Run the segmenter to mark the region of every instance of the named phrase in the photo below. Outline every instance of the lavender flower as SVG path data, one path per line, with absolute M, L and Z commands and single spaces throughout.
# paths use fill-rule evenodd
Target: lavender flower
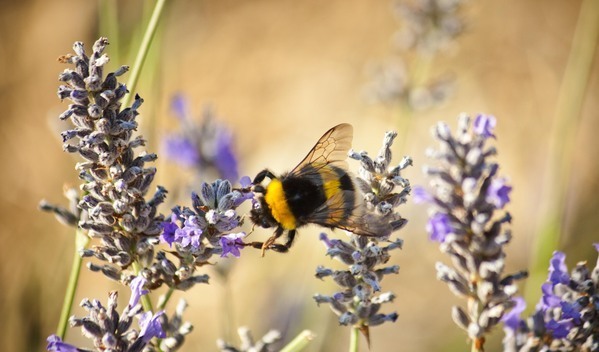
M 505 257 L 504 248 L 511 239 L 511 232 L 505 228 L 511 218 L 508 213 L 497 214 L 509 201 L 508 195 L 511 187 L 506 185 L 505 180 L 497 177 L 498 165 L 488 159 L 495 154 L 495 149 L 486 146 L 487 139 L 493 136 L 491 125 L 487 123 L 483 129 L 472 128 L 468 116 L 460 116 L 457 133 L 454 137 L 446 124 L 440 123 L 435 130 L 435 136 L 440 142 L 440 149 L 429 153 L 440 162 L 438 166 L 424 169 L 431 179 L 433 191 L 421 200 L 429 202 L 431 215 L 427 227 L 431 240 L 439 242 L 440 250 L 451 257 L 453 267 L 440 263 L 436 264 L 438 278 L 446 283 L 454 294 L 467 299 L 467 309 L 457 306 L 452 308 L 452 316 L 456 324 L 467 332 L 477 350 L 482 350 L 486 335 L 516 303 L 513 299 L 517 291 L 516 281 L 526 276 L 526 272 L 504 275 Z M 485 115 L 479 115 L 477 121 L 483 120 Z
M 84 336 L 92 340 L 94 347 L 99 350 L 104 350 L 109 349 L 113 351 L 140 351 L 145 348 L 148 350 L 155 350 L 153 342 L 151 341 L 152 337 L 165 336 L 159 324 L 155 320 L 162 316 L 163 312 L 156 314 L 154 317 L 151 312 L 143 313 L 139 304 L 133 307 L 127 306 L 120 315 L 117 311 L 117 303 L 118 293 L 113 290 L 109 295 L 108 304 L 105 308 L 98 300 L 91 301 L 85 298 L 80 305 L 88 312 L 88 316 L 81 318 L 71 317 L 70 321 L 71 327 L 80 327 Z M 140 331 L 131 328 L 133 324 L 133 317 L 137 317 L 143 318 L 140 322 Z M 148 316 L 155 322 L 149 332 L 146 320 Z
M 167 253 L 161 251 L 157 255 L 157 260 L 146 270 L 141 273 L 148 279 L 150 287 L 156 287 L 164 283 L 171 287 L 182 290 L 186 290 L 198 283 L 207 283 L 209 278 L 206 274 L 196 275 L 197 268 L 206 264 L 213 255 L 224 257 L 229 253 L 239 258 L 243 244 L 241 238 L 246 234 L 233 231 L 241 225 L 241 217 L 237 214 L 235 209 L 244 201 L 248 199 L 248 195 L 233 189 L 230 182 L 226 180 L 217 180 L 211 184 L 203 183 L 199 194 L 192 193 L 192 208 L 178 206 L 174 208 L 170 220 L 162 223 L 163 232 L 160 239 L 176 250 L 172 254 L 179 260 L 177 265 L 167 257 Z
M 395 4 L 396 15 L 403 26 L 396 35 L 397 42 L 400 47 L 407 49 L 414 49 L 419 52 L 430 55 L 447 48 L 455 41 L 456 37 L 462 33 L 465 26 L 463 21 L 459 16 L 460 7 L 467 1 L 463 0 L 416 0 L 414 1 L 397 1 Z
M 556 250 L 551 258 L 547 282 L 542 285 L 542 296 L 533 314 L 526 320 L 522 319 L 519 314 L 510 317 L 505 326 L 506 335 L 503 341 L 505 351 L 509 352 L 514 351 L 524 352 L 533 351 L 599 351 L 599 258 L 592 272 L 587 266 L 587 262 L 579 262 L 569 275 L 565 262 L 565 254 Z M 597 243 L 594 247 L 599 251 Z
M 129 307 L 133 307 L 137 305 L 141 296 L 149 293 L 149 291 L 143 288 L 146 285 L 147 281 L 143 276 L 138 276 L 131 281 L 130 286 L 132 292 L 129 303 Z
M 48 341 L 47 348 L 46 346 L 47 351 L 60 352 L 77 352 L 84 351 L 86 350 L 79 349 L 74 346 L 64 342 L 62 340 L 59 336 L 55 335 L 52 335 L 47 338 L 47 343 Z
M 361 331 L 369 341 L 369 327 L 379 325 L 387 321 L 394 322 L 398 316 L 395 312 L 387 314 L 379 312 L 382 304 L 393 301 L 395 295 L 391 292 L 381 293 L 381 281 L 385 275 L 398 273 L 399 265 L 384 266 L 390 258 L 390 251 L 401 247 L 403 242 L 400 238 L 390 241 L 386 238 L 366 237 L 349 233 L 349 240 L 330 239 L 323 233 L 321 239 L 327 249 L 327 254 L 348 266 L 346 270 L 334 270 L 318 266 L 316 276 L 321 279 L 330 276 L 342 290 L 329 296 L 317 294 L 313 297 L 317 303 L 327 303 L 338 317 L 340 325 L 352 325 Z M 393 231 L 400 230 L 407 222 L 394 209 L 405 202 L 410 190 L 409 181 L 400 176 L 400 172 L 411 164 L 411 159 L 406 156 L 398 166 L 390 167 L 392 153 L 390 147 L 397 133 L 389 132 L 385 136 L 383 146 L 377 157 L 373 160 L 364 152 L 349 151 L 349 157 L 361 161 L 357 182 L 364 195 L 369 212 L 388 224 Z M 398 185 L 401 190 L 397 193 L 393 192 Z
M 133 138 L 133 133 L 137 127 L 136 117 L 143 100 L 137 96 L 132 106 L 122 109 L 120 101 L 128 90 L 116 78 L 128 71 L 128 66 L 122 66 L 115 72 L 104 75 L 104 65 L 110 60 L 103 52 L 108 44 L 107 38 L 101 38 L 94 44 L 91 56 L 86 55 L 82 43 L 76 42 L 73 47 L 75 55 L 70 54 L 60 57 L 61 62 L 75 65 L 75 69 L 65 69 L 58 79 L 65 83 L 58 88 L 58 96 L 73 102 L 65 112 L 59 116 L 61 120 L 70 119 L 75 128 L 62 132 L 64 150 L 73 153 L 78 152 L 84 160 L 77 164 L 76 168 L 83 183 L 80 188 L 86 194 L 79 198 L 78 207 L 81 213 L 72 211 L 65 217 L 79 220 L 78 226 L 92 238 L 100 239 L 100 244 L 82 252 L 83 257 L 94 257 L 107 263 L 100 266 L 91 263 L 87 266 L 93 271 L 100 271 L 110 278 L 127 284 L 134 275 L 126 270 L 133 262 L 150 263 L 154 255 L 153 247 L 161 230 L 162 216 L 157 213 L 157 206 L 165 199 L 166 191 L 160 186 L 150 200 L 145 199 L 157 170 L 144 164 L 156 160 L 156 155 L 144 153 L 136 154 L 134 149 L 144 145 L 145 141 L 140 137 Z M 68 214 L 55 207 L 53 211 L 58 214 Z
M 191 118 L 187 101 L 182 95 L 178 95 L 173 98 L 172 107 L 181 126 L 180 132 L 167 135 L 164 141 L 164 149 L 166 157 L 185 167 L 194 169 L 204 179 L 208 170 L 213 170 L 216 177 L 232 181 L 238 179 L 238 161 L 233 149 L 232 133 L 223 126 L 217 123 L 213 112 L 209 107 L 204 110 L 201 124 L 197 125 Z
M 281 333 L 275 330 L 271 330 L 256 342 L 250 331 L 247 327 L 242 327 L 237 330 L 241 340 L 241 346 L 237 347 L 220 339 L 217 342 L 218 349 L 222 352 L 273 352 L 279 350 L 274 347 L 281 338 Z
M 426 75 L 427 68 L 430 64 L 434 55 L 437 55 L 454 44 L 465 26 L 459 15 L 460 9 L 466 1 L 462 0 L 415 0 L 411 1 L 396 1 L 393 10 L 401 26 L 394 36 L 396 47 L 396 54 L 387 61 L 376 66 L 371 74 L 372 78 L 366 88 L 367 93 L 371 100 L 388 105 L 397 105 L 406 107 L 414 111 L 420 111 L 437 106 L 448 98 L 454 88 L 454 80 L 448 73 L 430 80 Z

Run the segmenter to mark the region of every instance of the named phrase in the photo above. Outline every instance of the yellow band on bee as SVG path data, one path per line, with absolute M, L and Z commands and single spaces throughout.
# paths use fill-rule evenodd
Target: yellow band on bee
M 273 179 L 268 185 L 264 199 L 269 206 L 273 217 L 285 230 L 292 230 L 296 228 L 296 218 L 292 213 L 287 202 L 281 181 L 277 179 Z
M 333 179 L 335 180 L 326 181 L 324 184 L 324 188 L 326 199 L 329 199 L 338 192 L 339 192 L 340 188 L 340 183 L 338 179 Z

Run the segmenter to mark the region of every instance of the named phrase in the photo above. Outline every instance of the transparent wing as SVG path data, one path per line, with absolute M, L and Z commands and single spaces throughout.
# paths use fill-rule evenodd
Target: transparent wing
M 313 223 L 326 227 L 332 227 L 346 230 L 358 235 L 380 237 L 389 236 L 392 231 L 391 225 L 383 221 L 375 215 L 368 213 L 362 199 L 354 197 L 362 197 L 359 193 L 352 191 L 345 190 L 337 193 L 330 198 L 321 206 L 308 216 L 307 221 Z M 354 199 L 353 203 L 348 202 L 347 199 Z
M 293 175 L 299 175 L 313 168 L 318 170 L 327 165 L 333 165 L 341 168 L 347 171 L 347 154 L 351 146 L 353 135 L 353 128 L 351 124 L 344 123 L 336 126 L 327 131 L 318 141 L 303 160 L 289 173 Z M 305 168 L 310 165 L 312 168 Z

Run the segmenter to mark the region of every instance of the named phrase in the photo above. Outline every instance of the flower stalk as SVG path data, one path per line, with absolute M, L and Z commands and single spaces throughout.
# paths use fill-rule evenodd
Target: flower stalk
M 71 270 L 64 298 L 56 334 L 58 336 L 63 340 L 66 336 L 66 332 L 68 324 L 68 320 L 71 314 L 74 298 L 78 284 L 81 269 L 82 259 L 80 251 L 85 249 L 89 243 L 90 239 L 84 232 L 78 229 L 75 234 L 75 248 Z

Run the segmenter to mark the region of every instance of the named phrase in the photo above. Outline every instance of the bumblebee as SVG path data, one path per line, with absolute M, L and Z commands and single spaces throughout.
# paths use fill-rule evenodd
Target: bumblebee
M 371 236 L 388 236 L 391 232 L 391 225 L 382 222 L 372 214 L 367 212 L 363 195 L 349 172 L 346 160 L 353 138 L 353 126 L 344 122 L 332 128 L 325 133 L 307 155 L 293 170 L 278 177 L 266 168 L 256 175 L 251 186 L 257 200 L 250 214 L 250 218 L 254 224 L 267 228 L 276 228 L 274 233 L 266 242 L 253 242 L 246 244 L 262 250 L 262 256 L 267 248 L 279 252 L 287 252 L 293 243 L 298 228 L 307 224 L 316 224 L 324 227 L 344 229 L 358 235 Z M 287 231 L 287 238 L 284 244 L 274 242 Z M 261 183 L 267 178 L 271 180 L 266 186 Z

